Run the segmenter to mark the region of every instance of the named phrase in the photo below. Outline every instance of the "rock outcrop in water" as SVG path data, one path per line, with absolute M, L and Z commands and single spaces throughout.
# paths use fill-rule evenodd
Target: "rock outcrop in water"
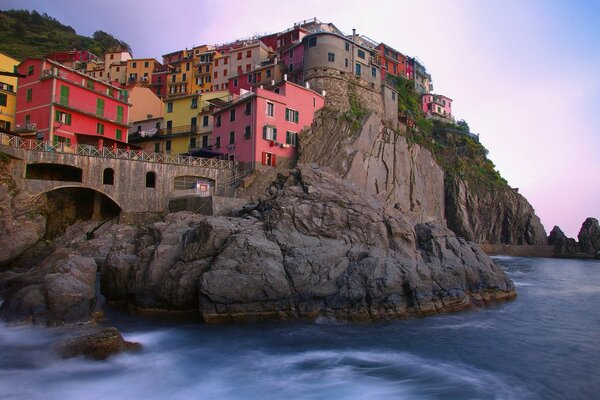
M 571 258 L 588 258 L 592 257 L 600 259 L 600 226 L 597 219 L 589 217 L 583 223 L 578 234 L 579 243 L 572 238 L 567 238 L 566 236 L 558 226 L 555 226 L 548 238 L 548 244 L 554 246 L 556 256 Z
M 582 252 L 588 254 L 592 255 L 596 255 L 600 250 L 600 226 L 598 220 L 590 217 L 585 220 L 578 234 L 579 245 Z
M 326 169 L 304 166 L 276 180 L 270 191 L 270 197 L 241 211 L 238 217 L 207 217 L 185 213 L 170 214 L 165 222 L 141 227 L 134 239 L 109 253 L 104 267 L 102 283 L 107 300 L 132 304 L 141 309 L 172 311 L 197 311 L 205 321 L 216 322 L 255 319 L 330 316 L 342 319 L 359 320 L 394 318 L 459 310 L 515 297 L 514 287 L 504 273 L 475 245 L 457 237 L 446 228 L 429 223 L 413 226 L 402 212 L 371 196 L 364 194 Z
M 125 341 L 118 329 L 111 327 L 110 328 L 96 329 L 92 332 L 79 335 L 67 338 L 60 342 L 57 347 L 58 353 L 64 358 L 70 358 L 79 356 L 83 356 L 97 360 L 104 360 L 112 355 L 124 352 L 131 352 L 138 351 L 143 347 L 139 343 Z

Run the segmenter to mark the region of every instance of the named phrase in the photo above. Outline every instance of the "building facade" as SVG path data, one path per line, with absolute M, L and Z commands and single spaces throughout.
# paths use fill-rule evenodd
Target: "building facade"
M 228 159 L 240 162 L 243 169 L 259 169 L 278 165 L 294 158 L 299 135 L 303 129 L 311 126 L 315 112 L 324 106 L 324 97 L 314 91 L 287 81 L 283 82 L 267 88 L 258 87 L 252 92 L 243 92 L 240 97 L 222 106 L 214 115 L 213 150 L 224 154 Z
M 421 96 L 422 103 L 422 110 L 426 115 L 427 117 L 431 117 L 435 118 L 442 119 L 449 121 L 455 121 L 452 112 L 452 100 L 448 97 L 441 95 L 430 93 L 426 94 Z
M 16 101 L 17 77 L 8 75 L 0 75 L 0 131 L 5 132 L 11 132 L 15 125 Z M 0 53 L 0 70 L 12 73 L 18 65 L 18 61 L 10 57 Z
M 19 65 L 18 72 L 26 77 L 18 79 L 18 84 L 16 118 L 17 132 L 30 137 L 51 141 L 56 144 L 62 143 L 66 145 L 87 144 L 102 147 L 126 147 L 129 117 L 129 105 L 124 95 L 117 87 L 66 67 L 54 61 L 43 59 L 28 58 Z
M 402 54 L 402 53 L 383 43 L 380 43 L 377 48 L 381 59 L 382 73 L 382 79 L 385 79 L 388 74 L 407 79 L 410 79 L 407 73 L 407 57 Z
M 126 68 L 127 80 L 126 85 L 132 85 L 150 87 L 152 80 L 152 74 L 154 71 L 162 66 L 156 59 L 150 58 L 146 58 L 142 59 L 131 59 L 127 60 Z

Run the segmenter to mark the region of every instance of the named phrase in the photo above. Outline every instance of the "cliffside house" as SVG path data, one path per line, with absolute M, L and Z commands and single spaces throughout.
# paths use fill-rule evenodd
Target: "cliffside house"
M 441 95 L 430 93 L 421 96 L 422 110 L 426 115 L 429 118 L 439 119 L 444 121 L 453 122 L 454 118 L 452 114 L 452 107 L 451 109 L 452 100 L 448 97 Z
M 292 159 L 295 155 L 295 149 L 297 145 L 297 138 L 301 131 L 312 124 L 315 112 L 324 106 L 324 97 L 310 89 L 287 81 L 283 81 L 269 87 L 255 86 L 251 92 L 242 91 L 240 96 L 232 101 L 221 105 L 214 115 L 213 150 L 224 154 L 228 159 L 240 162 L 242 169 L 259 169 L 277 165 Z
M 18 65 L 18 72 L 25 76 L 18 79 L 18 87 L 16 107 L 16 133 L 21 135 L 67 145 L 86 144 L 102 147 L 126 147 L 129 124 L 129 105 L 126 95 L 116 87 L 107 83 L 66 67 L 59 63 L 48 59 L 29 58 Z

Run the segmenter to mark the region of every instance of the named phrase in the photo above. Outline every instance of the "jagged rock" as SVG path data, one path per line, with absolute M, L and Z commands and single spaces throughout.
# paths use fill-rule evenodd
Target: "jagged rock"
M 514 297 L 514 287 L 503 271 L 472 243 L 457 238 L 448 229 L 431 224 L 417 225 L 416 230 L 402 212 L 354 187 L 351 183 L 342 180 L 328 168 L 300 166 L 297 170 L 279 177 L 270 196 L 255 207 L 246 207 L 237 218 L 201 216 L 183 212 L 170 215 L 165 222 L 143 226 L 130 244 L 110 252 L 103 270 L 103 288 L 108 299 L 132 304 L 139 308 L 199 312 L 206 321 L 215 322 L 250 319 L 312 317 L 321 315 L 353 320 L 392 318 L 457 310 Z M 263 219 L 243 217 L 258 210 Z
M 563 231 L 558 226 L 554 226 L 548 238 L 548 245 L 554 246 L 556 255 L 567 256 L 572 256 L 579 252 L 579 247 L 577 243 L 574 239 L 566 237 Z
M 0 294 L 5 299 L 0 308 L 0 318 L 6 321 L 14 323 L 30 323 L 49 326 L 57 326 L 90 321 L 96 303 L 95 284 L 97 267 L 94 259 L 78 255 L 63 249 L 53 253 L 38 266 L 25 272 L 12 274 L 4 277 L 3 290 Z
M 62 341 L 57 345 L 57 349 L 60 355 L 64 358 L 70 358 L 82 355 L 97 360 L 103 360 L 112 355 L 124 352 L 139 351 L 142 346 L 136 342 L 129 342 L 124 340 L 120 332 L 115 327 L 109 327 L 97 332 L 89 333 L 70 337 Z
M 579 245 L 582 252 L 592 255 L 597 255 L 598 252 L 600 252 L 600 226 L 598 220 L 590 217 L 585 220 L 578 234 Z
M 547 239 L 545 230 L 531 205 L 516 190 L 509 188 L 493 190 L 479 188 L 475 190 L 471 189 L 468 183 L 458 178 L 447 175 L 445 181 L 446 191 L 445 209 L 448 227 L 457 234 L 478 243 L 530 245 L 543 245 L 547 243 Z

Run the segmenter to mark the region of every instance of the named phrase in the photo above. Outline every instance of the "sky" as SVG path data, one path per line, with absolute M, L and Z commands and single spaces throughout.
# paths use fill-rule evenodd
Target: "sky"
M 600 127 L 600 2 L 593 0 L 447 0 L 333 1 L 319 0 L 287 1 L 279 0 L 241 1 L 172 0 L 168 2 L 153 0 L 112 0 L 94 1 L 72 0 L 0 0 L 0 9 L 35 9 L 71 26 L 80 34 L 91 36 L 95 30 L 103 30 L 128 43 L 135 58 L 154 57 L 160 61 L 163 54 L 197 45 L 222 43 L 259 34 L 283 30 L 302 20 L 316 17 L 324 22 L 332 22 L 345 33 L 358 32 L 423 61 L 432 77 L 435 92 L 453 98 L 453 112 L 458 119 L 465 119 L 489 151 L 489 157 L 512 187 L 516 187 L 532 204 L 548 233 L 554 225 L 559 225 L 567 235 L 575 238 L 586 217 L 600 217 Z

